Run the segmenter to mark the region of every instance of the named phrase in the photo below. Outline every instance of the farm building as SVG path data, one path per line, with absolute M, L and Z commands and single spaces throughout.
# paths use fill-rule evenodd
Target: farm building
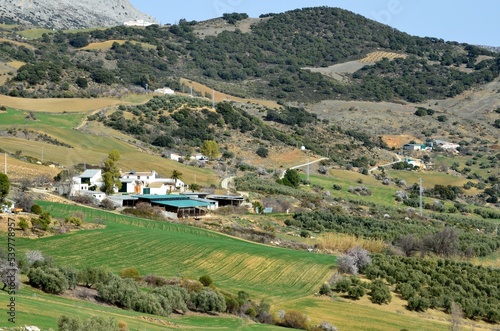
M 133 170 L 127 173 L 122 173 L 120 180 L 122 186 L 119 192 L 122 193 L 145 194 L 158 194 L 160 195 L 169 193 L 178 190 L 182 193 L 185 189 L 185 183 L 179 179 L 175 180 L 170 178 L 159 178 L 158 173 L 154 171 L 148 172 L 137 172 Z
M 413 151 L 426 150 L 427 148 L 428 147 L 424 144 L 406 144 L 404 145 L 403 146 L 403 150 L 409 151 Z
M 81 175 L 72 177 L 71 182 L 67 183 L 63 183 L 56 187 L 57 192 L 61 195 L 65 195 L 74 196 L 80 191 L 88 191 L 90 187 L 94 186 L 99 187 L 103 185 L 101 169 L 86 169 Z
M 166 195 L 145 195 L 135 196 L 137 199 L 136 203 L 148 203 L 152 206 L 157 206 L 163 208 L 167 213 L 175 214 L 177 218 L 203 216 L 207 214 L 207 210 L 216 208 L 216 201 L 206 201 L 202 199 L 192 199 L 188 196 L 175 194 L 168 194 Z
M 217 201 L 219 206 L 219 207 L 228 206 L 239 206 L 244 202 L 244 198 L 241 196 L 220 195 L 209 195 L 208 194 L 207 199 Z
M 80 190 L 75 192 L 75 196 L 88 196 L 99 202 L 103 201 L 106 197 L 106 195 L 104 192 L 87 190 Z
M 166 87 L 163 88 L 155 89 L 154 92 L 157 93 L 165 95 L 171 95 L 175 94 L 175 91 L 170 88 Z
M 145 27 L 150 26 L 156 24 L 154 23 L 142 20 L 133 20 L 131 21 L 127 21 L 122 24 L 125 26 L 132 26 Z

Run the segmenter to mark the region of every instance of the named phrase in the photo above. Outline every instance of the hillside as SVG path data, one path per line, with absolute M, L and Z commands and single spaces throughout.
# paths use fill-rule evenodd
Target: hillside
M 151 22 L 156 22 L 156 20 L 148 15 L 142 13 L 130 4 L 129 0 L 107 0 L 101 1 L 87 0 L 75 2 L 76 1 L 64 0 L 53 1 L 47 0 L 24 0 L 18 1 L 0 0 L 0 17 L 4 23 L 16 24 L 47 28 L 50 29 L 75 29 L 95 27 L 103 27 L 120 25 L 127 21 L 136 20 L 145 20 Z
M 493 81 L 500 73 L 499 55 L 480 47 L 432 38 L 414 37 L 350 12 L 336 8 L 321 7 L 301 9 L 274 15 L 258 20 L 228 18 L 197 23 L 181 20 L 178 25 L 167 27 L 129 28 L 121 27 L 76 33 L 47 33 L 41 38 L 30 43 L 40 51 L 35 53 L 15 44 L 4 43 L 0 53 L 0 59 L 6 62 L 17 60 L 26 63 L 0 92 L 23 97 L 46 95 L 64 97 L 109 95 L 125 88 L 158 88 L 166 85 L 179 90 L 178 78 L 184 77 L 203 83 L 217 90 L 241 97 L 277 100 L 283 102 L 296 101 L 310 103 L 329 99 L 420 102 L 430 99 L 446 99 Z M 348 70 L 341 81 L 321 73 L 316 69 L 353 62 L 358 61 L 360 65 Z M 113 40 L 120 41 L 108 48 L 84 47 Z M 147 43 L 148 48 L 136 43 L 123 43 L 123 40 Z M 387 55 L 369 57 L 376 52 Z M 16 38 L 15 33 L 9 32 L 10 38 Z
M 347 330 L 448 330 L 452 324 L 476 330 L 492 331 L 500 326 L 500 98 L 500 54 L 479 47 L 436 39 L 414 37 L 339 8 L 319 7 L 254 18 L 235 13 L 203 22 L 180 20 L 178 25 L 132 28 L 123 26 L 67 31 L 27 30 L 17 25 L 0 25 L 0 159 L 8 178 L 0 174 L 0 205 L 12 202 L 25 210 L 17 215 L 0 214 L 0 240 L 14 237 L 22 287 L 16 294 L 18 325 L 34 324 L 46 329 L 57 328 L 58 317 L 113 317 L 121 330 L 279 330 L 282 326 L 318 331 Z M 71 177 L 89 168 L 158 173 L 159 178 L 178 176 L 194 192 L 242 195 L 242 206 L 225 206 L 174 219 L 159 206 L 133 202 L 135 193 L 116 194 L 128 202 L 121 207 L 82 196 L 57 196 L 56 187 L 72 184 Z M 7 254 L 0 247 L 0 278 L 5 277 Z M 170 86 L 176 94 L 163 95 L 154 89 Z M 0 301 L 9 300 L 8 291 L 0 291 Z M 109 154 L 120 155 L 116 163 L 108 158 Z M 118 176 L 108 171 L 105 178 Z

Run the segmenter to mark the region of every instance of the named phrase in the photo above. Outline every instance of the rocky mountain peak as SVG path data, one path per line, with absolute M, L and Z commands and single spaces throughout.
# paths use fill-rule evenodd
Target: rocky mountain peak
M 54 29 L 71 29 L 110 26 L 122 25 L 125 22 L 135 20 L 143 20 L 148 22 L 157 23 L 155 19 L 139 11 L 127 0 L 82 0 L 78 1 L 70 0 L 0 0 L 0 22 L 5 23 L 29 25 Z

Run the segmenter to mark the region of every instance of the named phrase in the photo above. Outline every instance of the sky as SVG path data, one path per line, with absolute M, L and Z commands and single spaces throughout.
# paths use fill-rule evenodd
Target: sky
M 307 7 L 326 6 L 343 8 L 388 25 L 412 35 L 442 38 L 447 41 L 456 41 L 479 45 L 500 46 L 500 0 L 494 0 L 348 0 L 182 0 L 129 0 L 137 9 L 156 18 L 160 24 L 176 23 L 181 19 L 201 21 L 222 16 L 223 13 L 246 13 L 251 17 L 257 17 L 262 14 L 269 13 L 278 13 L 299 8 Z

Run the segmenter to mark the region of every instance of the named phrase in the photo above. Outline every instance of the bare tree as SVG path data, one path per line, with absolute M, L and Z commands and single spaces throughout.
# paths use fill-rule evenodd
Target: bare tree
M 451 326 L 450 330 L 453 331 L 459 331 L 462 329 L 461 326 L 462 322 L 463 314 L 462 310 L 460 306 L 454 302 L 452 302 L 451 305 Z
M 25 192 L 29 190 L 29 188 L 33 186 L 33 181 L 32 179 L 28 177 L 25 177 L 20 179 L 20 190 L 23 192 Z
M 358 246 L 349 250 L 343 255 L 342 255 L 337 259 L 337 263 L 339 270 L 339 272 L 343 273 L 347 273 L 355 275 L 365 267 L 371 264 L 371 258 L 368 251 Z
M 31 194 L 23 192 L 19 192 L 14 198 L 14 202 L 15 202 L 17 208 L 22 208 L 24 211 L 29 212 L 31 211 L 31 207 L 33 206 L 33 198 Z
M 37 250 L 32 250 L 25 253 L 26 257 L 26 258 L 30 266 L 34 264 L 35 262 L 39 261 L 43 262 L 45 259 L 41 251 Z
M 457 251 L 459 243 L 459 239 L 458 234 L 456 229 L 452 227 L 445 227 L 443 230 L 435 234 L 432 238 L 432 242 L 430 243 L 431 247 L 430 247 L 436 254 L 448 257 L 452 255 Z
M 407 235 L 405 236 L 400 238 L 396 245 L 397 246 L 403 251 L 406 256 L 411 256 L 414 252 L 418 252 L 421 248 L 422 244 L 422 241 L 414 236 L 415 235 Z

